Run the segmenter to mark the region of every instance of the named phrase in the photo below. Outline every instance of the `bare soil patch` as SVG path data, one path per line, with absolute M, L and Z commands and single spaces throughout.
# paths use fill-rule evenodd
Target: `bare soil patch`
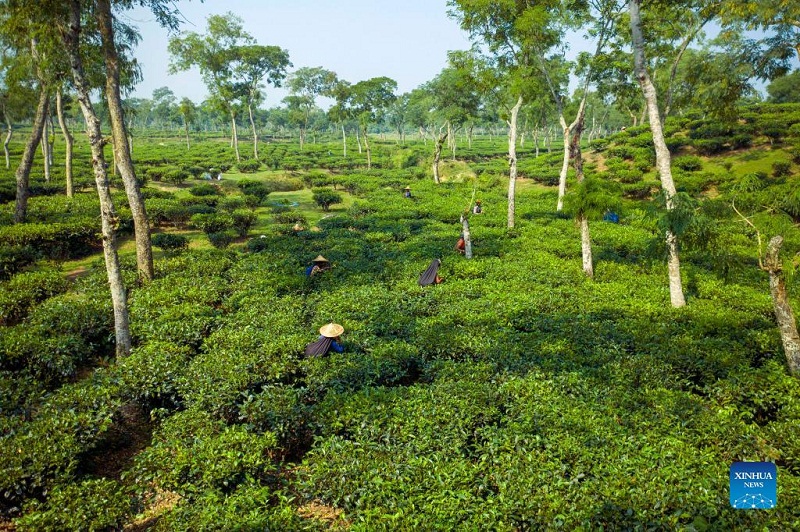
M 330 526 L 336 529 L 349 529 L 351 523 L 342 517 L 343 510 L 328 506 L 318 501 L 312 501 L 298 508 L 298 514 L 302 517 L 309 519 L 315 519 L 325 522 Z

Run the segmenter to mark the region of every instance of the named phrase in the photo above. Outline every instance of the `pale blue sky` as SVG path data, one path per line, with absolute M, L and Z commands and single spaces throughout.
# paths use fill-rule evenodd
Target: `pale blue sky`
M 245 29 L 262 45 L 276 45 L 288 50 L 294 68 L 319 66 L 336 72 L 339 77 L 353 83 L 376 76 L 388 76 L 398 81 L 398 92 L 406 92 L 433 78 L 445 66 L 448 50 L 467 50 L 470 46 L 467 34 L 461 31 L 456 21 L 447 16 L 446 0 L 206 0 L 203 4 L 198 1 L 178 1 L 177 5 L 186 19 L 181 30 L 205 33 L 207 16 L 231 11 L 243 19 Z M 167 31 L 159 27 L 148 10 L 138 9 L 123 14 L 124 19 L 140 28 L 143 38 L 135 54 L 141 64 L 144 79 L 131 95 L 150 99 L 154 89 L 168 85 L 179 98 L 186 96 L 198 103 L 207 97 L 207 91 L 197 71 L 172 75 L 167 74 L 169 60 Z M 265 107 L 277 106 L 285 95 L 285 91 L 267 87 Z
M 469 49 L 470 44 L 467 34 L 461 30 L 455 20 L 447 16 L 446 0 L 208 0 L 204 2 L 181 0 L 175 2 L 185 19 L 180 30 L 204 33 L 208 15 L 232 12 L 243 18 L 245 30 L 263 45 L 276 45 L 288 50 L 294 69 L 319 66 L 337 73 L 339 77 L 352 83 L 378 76 L 387 76 L 398 81 L 398 92 L 407 92 L 436 76 L 446 65 L 448 51 Z M 207 97 L 207 91 L 197 70 L 171 75 L 167 73 L 169 58 L 167 47 L 169 36 L 166 30 L 159 27 L 148 10 L 139 8 L 122 14 L 123 18 L 140 29 L 142 36 L 136 55 L 142 66 L 143 79 L 131 96 L 150 98 L 155 88 L 169 86 L 179 99 L 185 96 L 198 103 Z M 267 86 L 265 107 L 276 107 L 286 94 L 285 90 Z M 580 50 L 593 50 L 594 44 L 584 38 L 575 37 L 568 57 Z

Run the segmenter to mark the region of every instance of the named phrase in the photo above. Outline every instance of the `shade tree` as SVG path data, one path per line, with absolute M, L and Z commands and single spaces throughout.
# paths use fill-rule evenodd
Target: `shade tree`
M 406 128 L 410 106 L 410 93 L 403 93 L 398 96 L 388 109 L 387 114 L 387 121 L 394 129 L 398 134 L 398 143 L 405 144 L 405 136 Z
M 290 107 L 297 110 L 298 123 L 300 134 L 299 138 L 301 151 L 306 140 L 312 111 L 317 108 L 316 101 L 319 97 L 331 95 L 338 81 L 336 73 L 320 67 L 303 67 L 288 75 L 287 86 L 291 94 L 286 100 Z
M 152 115 L 156 126 L 162 128 L 167 124 L 171 122 L 176 113 L 177 98 L 174 92 L 168 87 L 164 86 L 156 89 L 152 92 L 151 107 Z
M 432 80 L 421 87 L 427 95 L 426 99 L 429 105 L 430 122 L 434 131 L 434 150 L 432 168 L 434 182 L 438 184 L 440 180 L 439 166 L 444 142 L 450 137 L 472 116 L 476 114 L 481 101 L 480 93 L 470 60 L 461 52 L 449 52 L 448 57 L 448 65 Z
M 238 136 L 236 120 L 239 109 L 235 101 L 244 95 L 243 86 L 236 81 L 233 68 L 236 57 L 236 50 L 239 46 L 254 44 L 254 39 L 243 29 L 243 19 L 229 12 L 224 15 L 213 15 L 208 17 L 206 33 L 201 35 L 195 32 L 184 32 L 170 39 L 168 46 L 170 57 L 169 71 L 173 73 L 197 67 L 208 90 L 213 107 L 223 113 L 229 118 L 231 127 L 231 141 L 237 162 L 241 160 L 238 145 Z
M 37 20 L 27 7 L 19 5 L 7 5 L 0 18 L 0 36 L 4 50 L 3 64 L 4 68 L 4 83 L 9 90 L 18 90 L 24 83 L 35 87 L 37 98 L 31 133 L 25 145 L 22 157 L 15 172 L 16 186 L 16 195 L 14 215 L 14 223 L 21 223 L 26 220 L 28 200 L 30 194 L 29 187 L 30 174 L 37 147 L 41 140 L 49 104 L 50 79 L 47 75 L 48 63 L 56 49 L 56 41 L 52 34 L 43 30 L 41 19 Z
M 189 127 L 195 123 L 197 119 L 198 110 L 197 107 L 191 99 L 183 97 L 178 105 L 178 112 L 182 118 L 186 142 L 187 150 L 190 149 Z
M 347 88 L 342 102 L 348 113 L 356 119 L 364 142 L 367 158 L 367 168 L 371 169 L 371 148 L 369 144 L 368 134 L 369 126 L 381 119 L 396 97 L 395 92 L 397 88 L 396 80 L 386 77 L 376 77 L 358 82 Z
M 117 250 L 115 226 L 117 222 L 117 216 L 110 189 L 103 150 L 105 142 L 97 115 L 94 111 L 90 96 L 90 89 L 83 67 L 83 62 L 80 50 L 80 39 L 82 27 L 82 12 L 79 0 L 70 0 L 67 13 L 62 12 L 66 20 L 61 26 L 61 33 L 69 60 L 78 101 L 83 112 L 92 153 L 94 176 L 100 202 L 102 239 L 106 268 L 113 303 L 116 343 L 116 353 L 118 357 L 126 356 L 130 353 L 131 341 L 126 289 L 122 278 Z
M 645 53 L 645 42 L 642 30 L 642 22 L 640 6 L 640 0 L 629 0 L 630 25 L 634 59 L 634 74 L 638 81 L 644 97 L 654 144 L 656 157 L 656 163 L 667 210 L 671 212 L 675 207 L 674 199 L 676 191 L 671 169 L 671 156 L 666 144 L 662 126 L 662 120 L 658 104 L 658 99 L 656 89 L 652 81 L 647 67 L 648 63 Z M 665 228 L 665 239 L 668 255 L 668 271 L 670 294 L 670 300 L 673 307 L 681 307 L 685 305 L 685 301 L 681 280 L 680 263 L 677 236 L 672 228 Z
M 618 0 L 599 0 L 568 2 L 555 0 L 538 2 L 509 0 L 496 1 L 482 0 L 450 0 L 447 4 L 455 9 L 450 13 L 458 18 L 462 28 L 470 32 L 472 40 L 486 47 L 503 65 L 515 68 L 529 77 L 535 75 L 540 76 L 552 98 L 558 112 L 563 135 L 564 155 L 560 174 L 557 210 L 562 210 L 570 152 L 570 144 L 575 129 L 582 128 L 586 102 L 581 102 L 574 120 L 569 125 L 564 115 L 565 98 L 564 94 L 571 65 L 565 59 L 567 43 L 566 34 L 568 30 L 584 29 L 597 42 L 594 54 L 583 58 L 582 83 L 584 95 L 595 73 L 595 57 L 599 56 L 612 33 L 620 8 Z
M 791 73 L 774 79 L 766 88 L 770 101 L 776 103 L 800 103 L 800 68 Z
M 743 25 L 745 29 L 754 30 L 760 30 L 766 33 L 759 40 L 759 47 L 765 50 L 765 56 L 781 57 L 783 60 L 788 59 L 788 54 L 794 52 L 797 58 L 800 59 L 800 6 L 798 2 L 783 0 L 721 0 L 720 19 L 724 25 Z
M 242 89 L 239 93 L 243 96 L 247 109 L 253 137 L 254 158 L 258 161 L 258 136 L 254 116 L 254 109 L 263 99 L 263 89 L 265 83 L 278 88 L 286 75 L 286 69 L 291 66 L 288 52 L 277 46 L 267 46 L 255 44 L 246 44 L 234 47 L 233 52 L 234 57 L 233 76 Z

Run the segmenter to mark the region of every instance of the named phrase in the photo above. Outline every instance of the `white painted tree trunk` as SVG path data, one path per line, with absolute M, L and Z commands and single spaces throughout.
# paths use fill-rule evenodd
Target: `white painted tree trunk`
M 581 236 L 582 260 L 583 271 L 589 278 L 593 278 L 593 263 L 590 233 L 588 219 L 585 212 L 580 212 L 578 218 Z M 577 116 L 571 144 L 571 156 L 573 160 L 576 172 L 576 179 L 578 183 L 583 182 L 584 176 L 582 154 L 580 143 L 580 138 L 583 130 L 584 110 L 582 109 Z
M 465 214 L 461 214 L 461 219 L 463 236 L 465 244 L 465 253 L 464 251 L 465 258 L 469 259 L 473 258 L 470 229 L 469 224 L 469 216 Z
M 52 159 L 50 154 L 51 146 L 49 139 L 50 134 L 49 119 L 49 98 L 45 110 L 45 116 L 42 134 L 41 145 L 43 160 L 44 180 L 49 183 L 51 176 L 51 167 Z
M 440 135 L 436 141 L 435 146 L 433 164 L 433 176 L 435 184 L 439 184 L 440 182 L 439 164 L 444 143 L 448 135 L 447 130 L 442 133 L 440 129 Z
M 563 152 L 562 166 L 560 171 L 557 204 L 557 211 L 561 211 L 563 207 L 563 199 L 566 189 L 566 180 L 568 172 L 570 149 L 570 126 L 567 125 L 563 115 L 559 117 L 562 128 L 563 146 Z
M 232 141 L 237 163 L 241 161 L 238 143 L 238 133 L 235 114 L 232 110 L 231 113 L 232 135 Z
M 448 122 L 448 137 L 447 135 L 448 142 L 448 146 L 451 150 L 452 155 L 451 160 L 455 161 L 456 140 L 455 136 L 455 132 L 450 122 Z
M 371 149 L 368 140 L 367 126 L 365 124 L 363 131 L 363 137 L 365 149 L 367 156 L 367 170 L 371 169 Z
M 133 220 L 136 249 L 138 278 L 140 282 L 151 282 L 154 276 L 154 272 L 149 222 L 139 182 L 136 178 L 124 115 L 120 90 L 120 78 L 119 59 L 116 49 L 111 8 L 111 0 L 96 0 L 96 16 L 100 33 L 106 71 L 106 97 L 111 125 L 115 160 L 118 165 Z
M 92 153 L 92 164 L 100 202 L 102 242 L 114 313 L 117 358 L 130 354 L 131 340 L 125 287 L 121 273 L 117 251 L 114 225 L 119 222 L 114 207 L 105 166 L 103 147 L 104 142 L 99 120 L 93 108 L 89 94 L 89 86 L 86 80 L 78 47 L 81 24 L 81 7 L 80 0 L 70 0 L 71 13 L 68 29 L 64 37 L 79 103 L 85 120 Z
M 507 227 L 510 229 L 514 228 L 515 220 L 515 188 L 517 176 L 517 155 L 516 151 L 517 129 L 518 114 L 523 103 L 523 97 L 519 95 L 516 104 L 512 107 L 508 124 L 509 125 L 508 142 L 509 170 L 508 202 L 507 223 Z
M 584 273 L 590 278 L 593 278 L 593 265 L 591 241 L 588 220 L 587 216 L 583 214 L 579 217 L 579 222 L 581 235 L 582 257 L 582 264 Z
M 48 112 L 49 116 L 49 120 L 48 149 L 48 154 L 49 162 L 51 169 L 54 164 L 54 155 L 55 133 L 55 129 L 53 117 L 50 109 Z
M 770 241 L 768 245 L 764 269 L 768 271 L 770 290 L 774 312 L 778 325 L 785 354 L 790 373 L 796 376 L 800 376 L 800 340 L 793 311 L 789 302 L 779 252 L 783 242 L 783 236 L 775 236 Z
M 74 138 L 67 126 L 63 110 L 62 94 L 60 89 L 56 91 L 56 107 L 58 120 L 65 142 L 65 169 L 66 193 L 68 197 L 73 197 L 74 193 L 73 178 L 73 154 Z
M 185 115 L 183 117 L 184 132 L 185 134 L 186 145 L 187 151 L 190 150 L 190 139 L 189 135 L 188 122 Z
M 342 123 L 341 125 L 343 144 L 343 158 L 347 158 L 347 148 L 346 133 L 344 123 Z
M 13 131 L 11 121 L 9 115 L 4 107 L 4 117 L 6 124 L 6 136 L 4 140 L 4 149 L 6 169 L 10 169 L 10 159 L 9 144 L 12 137 Z
M 258 137 L 257 130 L 255 125 L 252 104 L 248 101 L 248 110 L 249 120 L 253 137 L 254 160 L 259 161 L 258 144 Z
M 656 154 L 656 163 L 666 200 L 667 210 L 674 209 L 673 201 L 676 191 L 671 171 L 671 157 L 665 141 L 658 109 L 656 90 L 652 83 L 647 71 L 644 50 L 644 39 L 641 28 L 640 0 L 629 0 L 630 21 L 634 55 L 635 73 L 643 92 Z M 685 305 L 685 300 L 682 288 L 678 250 L 677 237 L 669 229 L 665 236 L 669 254 L 668 267 L 670 298 L 673 307 L 681 307 Z
M 25 221 L 27 212 L 27 207 L 29 195 L 29 182 L 31 169 L 36 150 L 41 139 L 44 123 L 45 109 L 47 105 L 48 93 L 46 85 L 40 82 L 39 95 L 39 99 L 33 124 L 31 135 L 24 149 L 22 158 L 15 174 L 16 180 L 16 199 L 14 221 L 16 223 L 21 223 Z

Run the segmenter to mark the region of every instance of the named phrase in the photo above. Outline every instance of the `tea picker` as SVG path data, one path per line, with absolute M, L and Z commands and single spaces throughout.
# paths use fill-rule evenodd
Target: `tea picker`
M 329 261 L 323 255 L 319 255 L 314 259 L 312 260 L 312 264 L 307 267 L 305 273 L 308 278 L 312 277 L 316 274 L 330 269 L 331 265 Z
M 433 260 L 427 269 L 419 276 L 418 284 L 423 287 L 433 284 L 439 284 L 443 282 L 443 278 L 438 275 L 438 271 L 441 265 L 441 259 L 438 258 Z
M 338 353 L 343 353 L 344 347 L 338 341 L 340 336 L 344 331 L 343 326 L 335 323 L 330 323 L 323 326 L 319 329 L 320 336 L 317 341 L 307 345 L 304 352 L 306 357 L 314 357 L 323 356 L 332 350 Z

